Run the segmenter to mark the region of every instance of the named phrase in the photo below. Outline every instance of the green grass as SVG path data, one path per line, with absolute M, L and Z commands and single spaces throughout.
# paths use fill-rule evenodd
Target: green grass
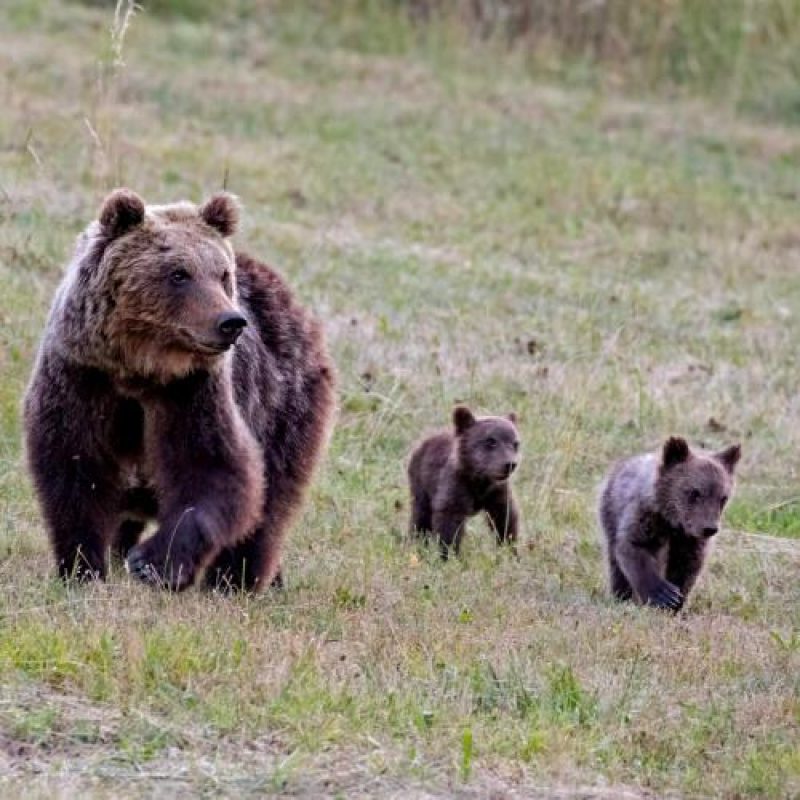
M 0 634 L 0 795 L 17 796 L 261 795 L 274 792 L 313 796 L 513 795 L 789 797 L 800 793 L 800 554 L 796 460 L 800 445 L 797 343 L 800 339 L 800 225 L 796 211 L 800 132 L 694 100 L 667 103 L 594 89 L 543 83 L 517 53 L 461 40 L 453 28 L 432 26 L 424 35 L 373 2 L 366 17 L 313 10 L 313 4 L 266 4 L 264 14 L 215 17 L 200 0 L 185 3 L 191 14 L 137 14 L 126 33 L 120 67 L 113 67 L 107 6 L 14 0 L 0 40 Z M 287 591 L 231 601 L 194 591 L 174 598 L 134 585 L 118 570 L 107 584 L 74 590 L 57 582 L 21 458 L 19 404 L 52 294 L 73 241 L 110 187 L 126 182 L 152 202 L 201 197 L 227 183 L 247 209 L 239 245 L 276 264 L 324 321 L 341 374 L 340 415 L 329 455 L 286 550 Z M 680 618 L 610 603 L 605 595 L 594 513 L 594 489 L 612 459 L 653 446 L 673 431 L 714 447 L 740 439 L 744 452 L 740 482 L 710 567 Z M 471 524 L 462 562 L 442 565 L 404 540 L 408 509 L 402 462 L 419 432 L 445 423 L 455 400 L 520 416 L 525 455 L 516 486 L 525 521 L 520 558 L 495 550 L 478 519 Z

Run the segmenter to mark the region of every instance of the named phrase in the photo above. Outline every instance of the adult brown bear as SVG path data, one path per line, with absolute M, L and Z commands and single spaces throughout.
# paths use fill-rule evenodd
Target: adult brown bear
M 199 207 L 186 203 L 147 207 L 136 193 L 119 188 L 104 201 L 99 217 L 80 237 L 72 262 L 56 295 L 24 403 L 27 456 L 61 576 L 85 579 L 105 576 L 111 549 L 127 555 L 127 569 L 141 580 L 177 590 L 187 588 L 204 568 L 207 585 L 254 590 L 279 580 L 282 541 L 328 438 L 334 405 L 334 372 L 319 325 L 296 301 L 281 277 L 268 267 L 234 250 L 228 240 L 237 227 L 238 206 L 231 194 L 219 193 Z M 154 536 L 138 542 L 149 518 L 158 520 Z

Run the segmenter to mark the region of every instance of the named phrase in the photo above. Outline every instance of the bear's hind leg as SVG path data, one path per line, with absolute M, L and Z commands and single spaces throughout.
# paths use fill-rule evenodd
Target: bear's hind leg
M 608 571 L 608 576 L 611 594 L 616 600 L 624 601 L 631 600 L 633 596 L 633 592 L 630 584 L 614 558 L 613 556 L 609 558 Z
M 225 548 L 207 569 L 205 579 L 207 587 L 226 593 L 240 592 L 255 592 L 263 585 L 261 577 L 265 571 L 263 540 L 265 536 L 265 530 L 260 527 L 244 541 L 231 548 Z M 272 583 L 282 587 L 282 577 L 279 568 L 272 578 Z
M 432 509 L 430 499 L 425 494 L 417 494 L 412 499 L 412 510 L 410 526 L 410 535 L 427 539 L 432 529 Z

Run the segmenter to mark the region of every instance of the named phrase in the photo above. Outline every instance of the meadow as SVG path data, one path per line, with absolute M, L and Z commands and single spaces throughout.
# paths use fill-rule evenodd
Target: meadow
M 11 797 L 379 796 L 384 797 L 796 797 L 800 795 L 800 398 L 800 129 L 785 113 L 766 113 L 772 82 L 750 90 L 744 105 L 707 93 L 575 79 L 538 68 L 525 53 L 438 23 L 422 27 L 390 3 L 362 2 L 363 13 L 337 13 L 324 3 L 265 2 L 217 16 L 203 0 L 157 3 L 115 23 L 113 4 L 6 0 L 0 18 L 0 795 Z M 116 185 L 128 185 L 151 202 L 202 198 L 223 186 L 238 194 L 246 211 L 237 245 L 276 266 L 324 322 L 340 378 L 338 424 L 305 511 L 286 544 L 284 590 L 232 599 L 194 590 L 175 596 L 136 584 L 118 567 L 102 585 L 67 587 L 57 580 L 21 453 L 20 404 L 49 304 L 76 236 Z M 711 563 L 685 610 L 677 616 L 612 602 L 606 595 L 595 513 L 595 489 L 612 459 L 655 447 L 672 432 L 709 447 L 742 442 L 739 482 Z M 481 519 L 471 521 L 461 560 L 443 563 L 408 540 L 404 459 L 421 433 L 445 424 L 456 401 L 483 413 L 517 412 L 524 447 L 516 488 L 524 520 L 519 557 L 496 549 Z

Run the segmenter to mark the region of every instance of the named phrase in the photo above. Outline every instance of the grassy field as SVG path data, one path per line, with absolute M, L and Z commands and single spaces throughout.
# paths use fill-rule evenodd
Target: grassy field
M 137 14 L 122 37 L 111 37 L 109 8 L 42 0 L 8 0 L 0 27 L 0 726 L 0 794 L 10 797 L 255 796 L 272 792 L 319 797 L 797 797 L 800 793 L 800 399 L 800 129 L 738 116 L 709 101 L 649 99 L 541 83 L 520 58 L 433 29 L 420 37 L 387 12 L 347 21 L 290 2 L 243 22 Z M 286 551 L 287 590 L 253 598 L 158 594 L 116 572 L 106 584 L 75 590 L 55 581 L 46 539 L 21 461 L 19 407 L 48 304 L 76 234 L 92 217 L 107 189 L 125 183 L 153 202 L 200 198 L 223 185 L 240 195 L 247 211 L 239 245 L 278 266 L 324 321 L 341 376 L 340 415 L 329 455 Z M 741 479 L 712 563 L 684 613 L 677 617 L 612 603 L 605 594 L 594 512 L 595 487 L 612 458 L 653 447 L 673 431 L 710 446 L 742 441 Z M 462 561 L 443 565 L 408 542 L 404 458 L 420 432 L 445 423 L 456 400 L 483 412 L 518 412 L 526 454 L 516 484 L 525 522 L 520 558 L 496 551 L 479 519 L 471 524 Z

